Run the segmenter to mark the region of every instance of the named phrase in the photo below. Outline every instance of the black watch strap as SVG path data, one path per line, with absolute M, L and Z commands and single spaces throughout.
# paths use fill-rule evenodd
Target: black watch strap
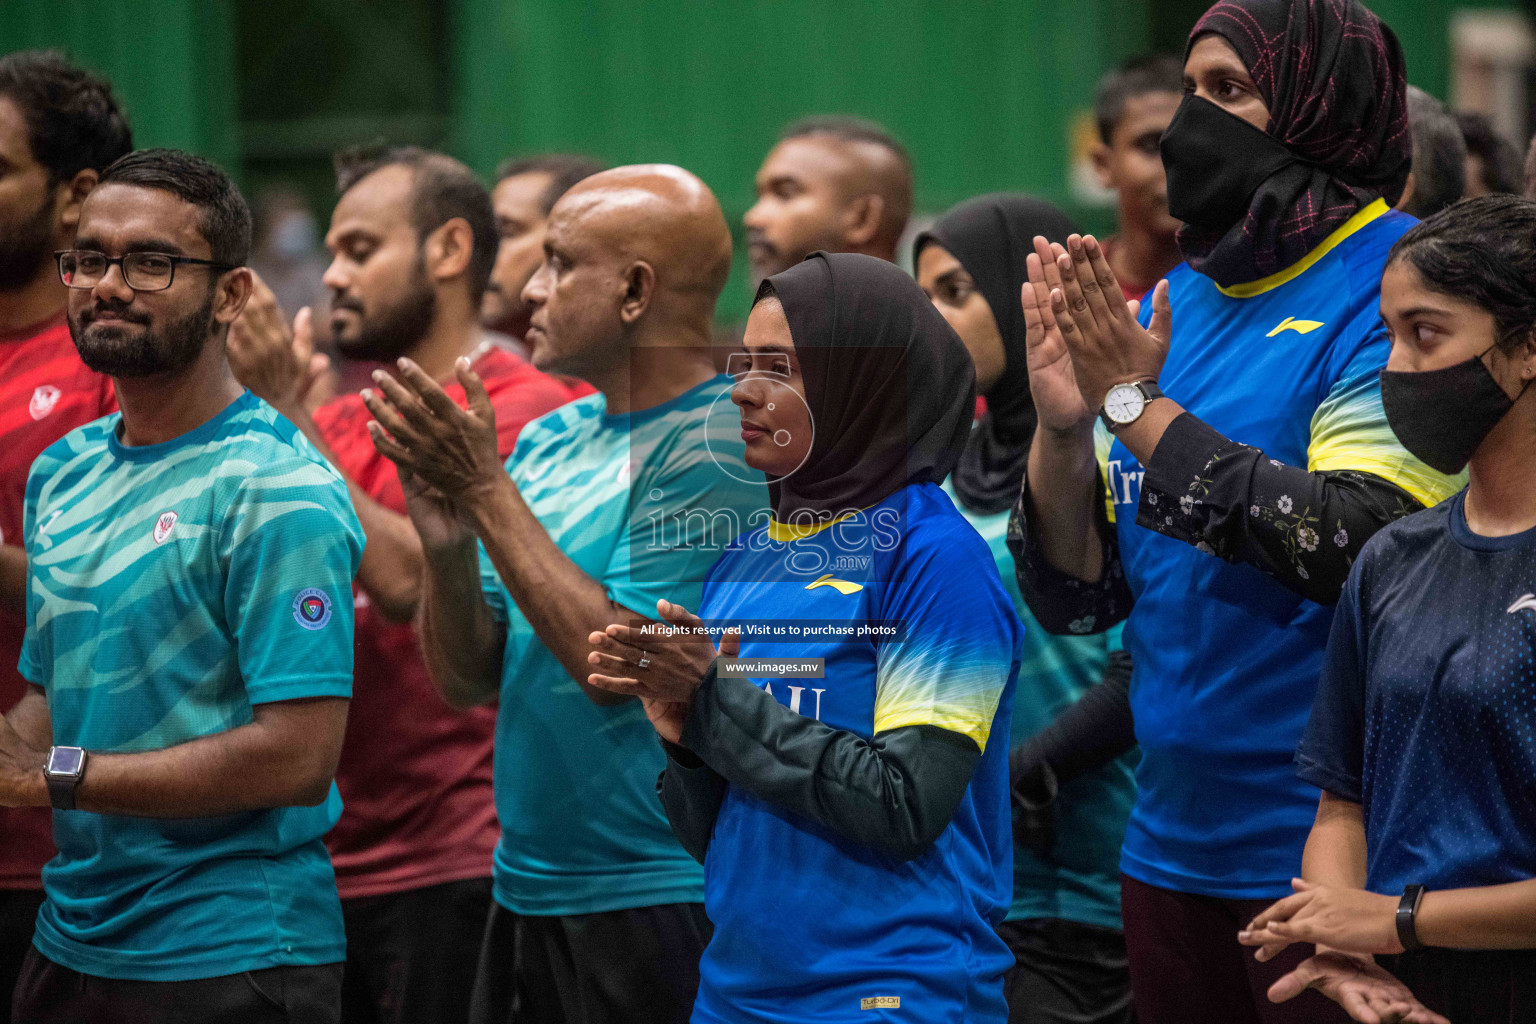
M 1425 886 L 1417 884 L 1406 885 L 1398 906 L 1395 917 L 1396 928 L 1399 940 L 1405 951 L 1411 951 L 1424 948 L 1416 933 L 1416 914 L 1425 892 Z
M 78 781 L 78 777 L 45 774 L 51 805 L 54 809 L 63 810 L 76 810 L 75 792 Z

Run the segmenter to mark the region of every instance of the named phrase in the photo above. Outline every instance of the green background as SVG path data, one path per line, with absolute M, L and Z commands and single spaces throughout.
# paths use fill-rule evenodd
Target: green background
M 752 198 L 752 175 L 785 122 L 809 113 L 852 113 L 880 120 L 905 142 L 915 159 L 918 210 L 933 213 L 973 194 L 1000 189 L 1027 190 L 1073 207 L 1068 188 L 1069 139 L 1101 72 L 1125 57 L 1156 48 L 1179 51 L 1205 0 L 450 0 L 0 0 L 0 51 L 54 45 L 111 79 L 128 110 L 138 144 L 182 147 L 216 159 L 235 172 L 248 192 L 275 179 L 297 182 L 325 219 L 333 201 L 329 154 L 341 145 L 383 139 L 442 147 L 487 176 L 507 155 L 572 149 L 615 163 L 666 161 L 686 166 L 715 188 L 735 231 Z M 1404 44 L 1411 82 L 1445 97 L 1450 15 L 1470 5 L 1449 0 L 1369 0 Z M 739 315 L 748 299 L 739 251 L 738 268 L 720 308 L 726 320 Z M 1089 228 L 1108 228 L 1107 210 L 1074 208 Z

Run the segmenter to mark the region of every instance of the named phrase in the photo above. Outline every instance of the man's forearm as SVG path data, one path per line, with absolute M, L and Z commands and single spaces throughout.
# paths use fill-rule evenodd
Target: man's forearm
M 52 746 L 51 719 L 44 692 L 41 687 L 30 684 L 22 699 L 6 713 L 6 719 L 23 741 L 36 750 L 45 751 Z
M 337 470 L 346 482 L 353 506 L 365 534 L 366 542 L 356 581 L 385 617 L 397 622 L 409 622 L 415 616 L 421 593 L 424 559 L 420 540 L 408 517 L 385 507 L 370 496 L 348 476 L 307 409 L 297 406 L 280 410 Z
M 457 707 L 470 707 L 488 703 L 498 696 L 505 634 L 492 617 L 481 588 L 478 555 L 473 537 L 464 544 L 451 550 L 428 552 L 417 628 L 429 674 L 445 700 Z
M 510 477 L 504 475 L 497 480 L 496 489 L 470 505 L 482 544 L 513 600 L 543 643 L 595 704 L 611 705 L 628 699 L 591 686 L 586 681 L 593 668 L 586 659 L 591 648 L 586 638 L 593 632 L 602 631 L 618 618 L 632 618 L 634 613 L 613 603 L 602 586 L 559 549 L 525 503 Z
M 104 814 L 160 818 L 210 817 L 288 806 L 313 806 L 323 802 L 330 790 L 344 735 L 348 701 L 343 698 L 320 698 L 257 706 L 252 723 L 160 750 L 128 754 L 92 753 L 76 795 L 76 809 Z M 47 805 L 46 787 L 38 776 L 41 797 L 32 803 Z
M 1102 545 L 1095 526 L 1096 522 L 1092 502 L 1104 498 L 1098 495 L 1092 429 L 1072 435 L 1061 435 L 1041 427 L 1036 432 L 1028 460 L 1027 481 L 1036 532 L 1047 561 L 1059 571 L 1089 582 L 1100 580 L 1104 570 Z
M 27 576 L 27 562 L 24 548 L 14 545 L 0 545 L 0 607 L 21 616 L 25 614 Z

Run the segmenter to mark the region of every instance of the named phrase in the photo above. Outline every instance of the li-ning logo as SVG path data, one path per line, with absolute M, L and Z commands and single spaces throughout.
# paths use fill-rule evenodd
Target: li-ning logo
M 1528 593 L 1520 597 L 1507 609 L 1507 613 L 1512 614 L 1524 609 L 1536 610 L 1536 595 Z
M 850 595 L 863 589 L 862 585 L 836 579 L 829 573 L 820 577 L 804 588 L 808 590 L 823 586 L 831 586 L 843 595 Z
M 60 389 L 55 386 L 46 384 L 36 387 L 29 403 L 29 412 L 34 421 L 40 420 L 47 416 L 53 409 L 61 396 Z
M 170 536 L 172 531 L 178 520 L 178 512 L 171 510 L 162 513 L 158 518 L 153 529 L 153 539 L 157 545 L 165 542 Z
M 299 625 L 307 630 L 317 630 L 325 626 L 331 618 L 332 610 L 331 598 L 323 591 L 317 588 L 305 588 L 296 595 L 293 602 L 293 614 Z
M 1274 337 L 1286 330 L 1293 330 L 1300 334 L 1305 335 L 1323 326 L 1323 322 L 1296 319 L 1292 317 L 1286 317 L 1283 321 L 1268 333 L 1265 337 Z

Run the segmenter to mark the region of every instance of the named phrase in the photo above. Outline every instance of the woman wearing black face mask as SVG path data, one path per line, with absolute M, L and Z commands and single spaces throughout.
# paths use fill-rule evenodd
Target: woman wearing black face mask
M 1496 1024 L 1536 1019 L 1536 657 L 1536 393 L 1536 203 L 1510 196 L 1488 196 L 1445 210 L 1405 234 L 1393 249 L 1382 280 L 1381 313 L 1392 334 L 1393 352 L 1381 384 L 1391 425 L 1412 452 L 1449 470 L 1470 463 L 1470 486 L 1450 501 L 1388 527 L 1361 552 L 1339 603 L 1316 702 L 1296 758 L 1302 776 L 1324 789 L 1296 893 L 1258 916 L 1241 938 L 1266 958 L 1293 941 L 1310 941 L 1364 958 L 1377 953 L 1424 1004 L 1454 1020 Z M 1279 983 L 1271 998 L 1287 998 L 1308 981 L 1312 964 Z
M 1264 1022 L 1325 1020 L 1340 1012 L 1315 994 L 1275 1007 L 1261 993 L 1308 954 L 1298 947 L 1262 964 L 1243 954 L 1234 931 L 1290 889 L 1317 801 L 1316 790 L 1295 776 L 1289 764 L 1315 692 L 1333 604 L 1360 546 L 1386 522 L 1444 499 L 1457 485 L 1404 450 L 1387 426 L 1377 379 L 1390 347 L 1377 315 L 1380 272 L 1390 245 L 1414 222 L 1390 210 L 1406 182 L 1410 153 L 1401 52 L 1390 32 L 1356 0 L 1227 0 L 1210 9 L 1193 30 L 1185 64 L 1187 97 L 1162 142 L 1172 211 L 1187 222 L 1178 239 L 1188 261 L 1157 287 L 1146 309 L 1128 308 L 1095 240 L 1073 237 L 1064 249 L 1039 241 L 1023 303 L 1030 335 L 1030 381 L 1040 422 L 1011 531 L 1022 590 L 1043 626 L 1068 632 L 1098 630 L 1127 617 L 1126 644 L 1136 664 L 1129 696 L 1143 758 L 1122 860 L 1125 930 L 1137 1014 L 1144 1024 L 1206 1020 Z M 1336 994 L 1374 982 L 1332 975 L 1321 982 Z

